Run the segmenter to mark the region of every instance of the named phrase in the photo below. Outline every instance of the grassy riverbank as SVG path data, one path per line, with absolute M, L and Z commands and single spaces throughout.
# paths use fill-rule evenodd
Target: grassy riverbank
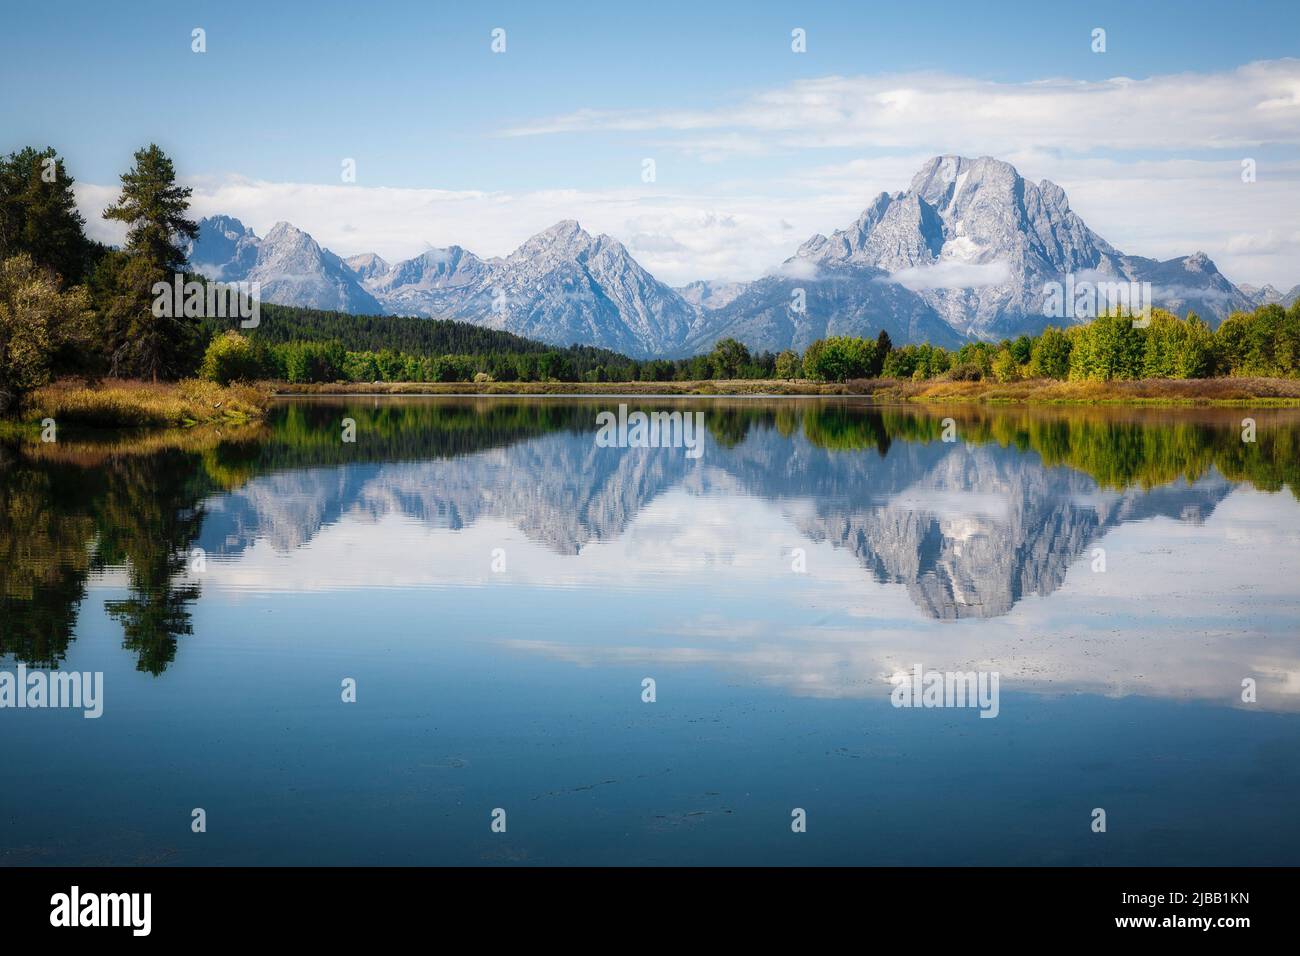
M 24 400 L 19 418 L 21 422 L 29 425 L 51 417 L 59 427 L 70 426 L 93 428 L 158 428 L 191 426 L 199 424 L 244 424 L 261 418 L 269 402 L 270 392 L 266 387 L 243 385 L 221 386 L 211 382 L 191 379 L 178 382 L 149 382 L 126 380 L 107 380 L 94 384 L 76 380 L 62 380 L 38 389 Z
M 196 379 L 170 383 L 106 380 L 93 385 L 79 380 L 61 380 L 29 394 L 17 419 L 2 424 L 5 432 L 29 432 L 50 417 L 60 426 L 105 429 L 141 429 L 187 427 L 203 424 L 240 425 L 261 420 L 273 396 L 314 395 L 470 395 L 495 396 L 584 395 L 632 396 L 862 396 L 882 404 L 1071 405 L 1300 407 L 1300 380 L 1273 378 L 1219 378 L 1215 379 L 1065 382 L 1047 379 L 1009 383 L 870 379 L 828 384 L 806 380 L 711 380 L 660 382 L 602 382 L 325 383 L 297 384 L 278 382 L 223 386 Z
M 1087 405 L 1300 407 L 1300 379 L 1234 377 L 1205 379 L 1151 379 L 1128 381 L 1061 381 L 1050 379 L 1027 380 L 1008 383 L 943 381 L 919 381 L 850 383 L 878 400 L 932 403 L 966 403 L 1008 405 Z
M 1195 406 L 1230 405 L 1253 406 L 1300 406 L 1300 380 L 1273 378 L 1164 379 L 1102 382 L 1065 382 L 1049 379 L 1021 381 L 1015 383 L 898 380 L 881 378 L 832 383 L 803 380 L 725 380 L 581 383 L 573 382 L 393 383 L 275 384 L 271 387 L 277 395 L 346 395 L 369 394 L 414 395 L 661 395 L 678 396 L 701 395 L 734 396 L 759 395 L 856 395 L 870 397 L 879 402 L 967 403 L 1011 405 L 1092 405 L 1097 404 Z

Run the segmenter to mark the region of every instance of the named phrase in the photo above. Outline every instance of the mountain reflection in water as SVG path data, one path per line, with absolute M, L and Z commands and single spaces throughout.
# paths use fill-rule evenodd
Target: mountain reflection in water
M 445 537 L 394 540 L 381 530 L 395 517 L 441 533 L 504 526 L 552 554 L 575 561 L 593 546 L 619 541 L 654 506 L 682 494 L 719 514 L 738 501 L 760 502 L 780 513 L 792 533 L 771 560 L 773 575 L 789 573 L 793 549 L 827 547 L 853 557 L 863 578 L 903 590 L 920 617 L 952 621 L 999 618 L 1029 596 L 1053 596 L 1074 566 L 1104 560 L 1107 536 L 1127 523 L 1162 517 L 1191 527 L 1207 521 L 1238 487 L 1271 493 L 1271 508 L 1293 518 L 1300 471 L 1300 415 L 1292 411 L 1000 410 L 875 407 L 848 400 L 303 399 L 280 403 L 264 426 L 222 434 L 206 431 L 110 441 L 71 436 L 57 444 L 0 448 L 0 653 L 36 666 L 58 666 L 75 634 L 79 610 L 95 581 L 119 583 L 127 594 L 105 602 L 140 670 L 160 675 L 174 659 L 204 587 L 285 588 L 386 586 L 366 574 L 400 543 L 413 581 L 434 586 L 479 586 L 490 581 L 488 564 L 420 582 L 420 564 L 433 564 Z M 595 443 L 596 415 L 621 401 L 639 409 L 703 410 L 707 431 L 702 458 L 690 459 L 681 448 L 606 448 Z M 357 530 L 350 557 L 334 581 L 279 578 L 252 559 L 254 551 L 289 557 L 344 523 Z M 624 576 L 658 584 L 693 557 L 670 547 L 624 565 Z M 1258 421 L 1258 441 L 1242 442 L 1239 421 L 1247 413 Z M 1280 657 L 1283 685 L 1295 681 L 1295 653 Z M 739 526 L 724 549 L 732 561 L 747 539 Z M 343 418 L 357 421 L 355 444 L 340 441 Z M 942 417 L 956 419 L 957 441 L 942 441 Z M 687 586 L 705 590 L 728 585 L 696 576 Z M 856 588 L 849 581 L 843 603 L 853 605 Z M 194 572 L 195 548 L 209 567 Z M 533 648 L 564 655 L 551 642 Z

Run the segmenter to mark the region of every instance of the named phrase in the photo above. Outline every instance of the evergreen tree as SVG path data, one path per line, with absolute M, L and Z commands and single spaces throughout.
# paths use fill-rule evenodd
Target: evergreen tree
M 893 347 L 891 338 L 886 330 L 882 329 L 877 336 L 875 355 L 869 377 L 880 377 L 883 371 L 884 364 Z
M 122 190 L 117 203 L 103 212 L 104 218 L 128 223 L 126 251 L 133 256 L 141 257 L 160 270 L 173 273 L 182 270 L 187 260 L 183 239 L 195 240 L 198 235 L 198 224 L 186 217 L 191 189 L 177 185 L 173 162 L 155 144 L 134 153 L 134 167 L 121 176 Z
M 199 226 L 185 216 L 191 189 L 176 184 L 173 162 L 154 144 L 135 153 L 135 166 L 121 177 L 122 190 L 117 203 L 104 211 L 104 218 L 128 223 L 125 257 L 116 259 L 105 282 L 109 295 L 103 306 L 112 374 L 157 378 L 178 377 L 192 370 L 199 353 L 198 318 L 184 316 L 181 302 L 172 302 L 169 308 L 156 308 L 152 290 L 157 282 L 171 282 L 187 263 L 183 240 L 197 238 Z
M 95 246 L 84 235 L 84 219 L 77 210 L 72 180 L 53 148 L 41 150 L 27 147 L 0 160 L 0 260 L 23 254 L 29 255 L 38 266 L 51 269 L 68 285 L 79 282 L 88 271 Z

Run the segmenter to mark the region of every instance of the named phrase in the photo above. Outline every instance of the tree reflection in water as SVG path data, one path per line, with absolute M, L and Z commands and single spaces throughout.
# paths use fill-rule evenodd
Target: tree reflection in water
M 979 613 L 1002 613 L 1027 590 L 1051 589 L 1103 521 L 1091 515 L 1080 534 L 1062 534 L 1059 502 L 1090 487 L 1134 495 L 1115 522 L 1162 512 L 1178 518 L 1214 506 L 1234 481 L 1267 491 L 1300 490 L 1300 414 L 1292 410 L 956 409 L 885 408 L 847 401 L 630 400 L 634 408 L 702 408 L 711 440 L 702 462 L 691 462 L 675 449 L 655 450 L 652 467 L 628 469 L 626 449 L 594 449 L 595 415 L 617 401 L 508 399 L 340 400 L 297 401 L 278 406 L 266 425 L 228 432 L 200 430 L 102 438 L 61 434 L 59 443 L 0 445 L 0 653 L 33 666 L 57 668 L 66 656 L 92 574 L 123 572 L 128 596 L 104 602 L 141 670 L 158 676 L 175 658 L 179 639 L 192 633 L 191 609 L 201 595 L 201 578 L 189 568 L 190 551 L 203 536 L 210 504 L 264 479 L 357 465 L 436 463 L 439 487 L 473 489 L 489 452 L 505 449 L 512 457 L 495 461 L 494 480 L 515 485 L 521 494 L 511 518 L 537 525 L 522 509 L 553 507 L 588 525 L 551 547 L 569 554 L 591 537 L 618 533 L 638 511 L 697 467 L 720 469 L 755 494 L 771 498 L 809 497 L 817 504 L 817 519 L 799 529 L 810 537 L 841 537 L 878 579 L 908 583 L 918 604 L 935 617 L 956 616 L 944 586 L 924 574 L 944 545 L 933 527 L 915 529 L 913 569 L 904 573 L 872 539 L 883 522 L 906 523 L 923 505 L 895 502 L 893 514 L 873 514 L 867 506 L 934 476 L 958 447 L 992 452 L 1001 478 L 1011 475 L 1028 522 L 1053 528 L 1050 541 L 1010 541 L 1011 549 L 1050 551 L 1056 562 L 1049 571 L 1007 568 L 1007 594 Z M 297 528 L 292 540 L 302 542 L 357 503 L 359 485 L 336 501 L 319 503 L 315 526 Z M 618 501 L 622 524 L 600 526 L 599 504 Z M 471 521 L 481 500 L 438 501 Z M 963 459 L 951 480 L 956 491 L 969 490 L 971 461 Z M 341 443 L 339 423 L 345 416 L 357 420 L 357 444 Z M 1216 482 L 1189 496 L 1167 486 L 1199 482 L 1217 472 Z M 957 419 L 959 445 L 941 442 L 944 416 Z M 1259 423 L 1256 442 L 1242 441 L 1240 420 L 1249 415 Z M 405 488 L 407 507 L 423 518 L 431 506 Z M 245 533 L 267 535 L 267 527 L 243 528 Z

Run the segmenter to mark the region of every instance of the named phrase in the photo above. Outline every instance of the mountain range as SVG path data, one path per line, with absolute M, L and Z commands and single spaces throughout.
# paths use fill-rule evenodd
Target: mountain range
M 971 339 L 993 341 L 1089 318 L 1049 318 L 1044 285 L 1055 282 L 1151 283 L 1153 304 L 1181 314 L 1193 310 L 1216 326 L 1228 313 L 1275 301 L 1286 306 L 1300 297 L 1300 284 L 1288 291 L 1233 285 L 1203 252 L 1162 261 L 1123 253 L 1095 234 L 1071 208 L 1064 190 L 1050 181 L 1029 182 L 1008 163 L 987 157 L 936 156 L 922 166 L 905 192 L 879 194 L 853 224 L 828 236 L 814 235 L 772 273 L 750 282 L 697 281 L 679 289 L 667 286 L 643 268 L 617 239 L 586 233 L 575 220 L 564 220 L 532 237 L 506 257 L 481 258 L 461 246 L 442 247 L 391 265 L 373 252 L 341 258 L 289 223 L 278 222 L 263 239 L 229 215 L 205 218 L 189 251 L 192 268 L 215 280 L 260 282 L 263 302 L 362 314 L 398 314 L 462 320 L 552 343 L 595 345 L 639 358 L 685 356 L 706 350 L 722 337 L 735 337 L 754 350 L 802 349 L 826 335 L 874 336 L 883 328 L 897 344 L 927 342 L 952 349 Z
M 1295 286 L 1287 292 L 1283 292 L 1270 285 L 1259 287 L 1243 284 L 1237 287 L 1257 306 L 1269 304 L 1279 304 L 1287 308 L 1300 298 L 1300 285 Z

